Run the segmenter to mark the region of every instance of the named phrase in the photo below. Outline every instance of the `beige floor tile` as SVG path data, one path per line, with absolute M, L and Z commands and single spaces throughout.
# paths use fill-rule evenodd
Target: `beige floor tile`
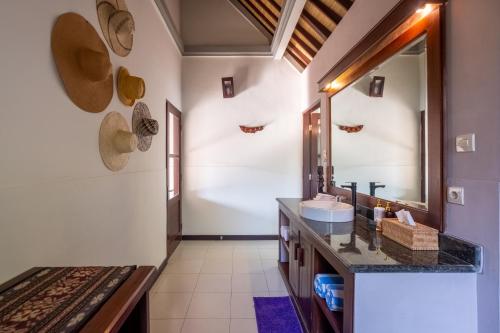
M 286 287 L 280 274 L 278 273 L 272 273 L 270 274 L 265 274 L 267 283 L 270 292 L 271 291 L 286 291 Z
M 184 319 L 167 319 L 165 320 L 151 320 L 150 323 L 150 332 L 153 333 L 181 333 L 182 326 L 184 321 Z
M 203 260 L 197 259 L 199 260 L 184 260 L 176 261 L 168 263 L 165 269 L 165 274 L 199 274 L 201 270 L 203 264 Z
M 231 296 L 231 318 L 255 318 L 255 311 L 254 306 L 253 297 L 266 297 L 270 295 L 266 292 L 262 292 L 260 293 L 233 293 Z
M 230 333 L 258 333 L 257 324 L 255 320 L 256 319 L 231 319 L 230 326 Z
M 266 248 L 264 249 L 259 249 L 260 258 L 264 260 L 267 259 L 272 259 L 277 260 L 279 256 L 279 252 L 278 249 L 270 248 Z
M 235 247 L 233 257 L 235 260 L 242 259 L 252 259 L 257 260 L 255 259 L 260 259 L 260 256 L 259 249 L 255 247 Z
M 208 250 L 206 254 L 206 259 L 229 259 L 233 258 L 233 254 L 234 250 L 233 246 L 213 246 L 208 248 Z
M 277 249 L 279 246 L 279 240 L 266 240 L 264 241 L 260 241 L 260 244 L 259 242 L 258 247 L 262 249 L 263 248 L 273 248 Z
M 260 260 L 252 259 L 236 259 L 236 257 L 233 261 L 233 274 L 259 274 L 263 273 L 263 270 L 262 265 Z
M 150 299 L 150 315 L 151 319 L 163 319 L 184 318 L 188 310 L 192 295 L 191 293 L 152 293 Z
M 266 274 L 276 273 L 279 274 L 278 265 L 278 261 L 274 259 L 265 259 L 260 261 L 264 272 Z
M 229 333 L 230 327 L 230 319 L 186 319 L 182 329 L 182 333 Z
M 176 250 L 172 255 L 169 260 L 170 263 L 182 260 L 191 260 L 204 259 L 206 255 L 208 248 L 209 247 L 201 246 L 189 246 L 185 247 L 181 247 L 177 249 Z
M 232 258 L 227 258 L 229 259 L 205 259 L 202 266 L 201 270 L 201 274 L 232 274 L 233 268 L 233 262 Z
M 186 318 L 230 318 L 230 303 L 231 293 L 201 293 L 197 294 L 195 293 L 190 304 L 187 314 Z
M 270 297 L 285 297 L 289 296 L 289 294 L 287 290 L 282 290 L 284 291 L 270 291 L 269 294 Z
M 198 278 L 198 274 L 162 274 L 158 279 L 155 284 L 153 288 L 153 292 L 193 292 L 196 286 Z
M 232 279 L 232 293 L 243 293 L 264 292 L 268 292 L 267 282 L 264 274 L 233 274 Z
M 201 274 L 199 276 L 195 291 L 197 293 L 231 293 L 231 274 Z

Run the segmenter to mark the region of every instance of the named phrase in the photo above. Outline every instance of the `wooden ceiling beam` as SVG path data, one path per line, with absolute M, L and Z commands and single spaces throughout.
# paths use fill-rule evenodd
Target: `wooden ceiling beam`
M 276 10 L 281 13 L 281 6 L 273 0 L 268 0 L 268 1 L 275 9 Z
M 336 24 L 338 24 L 341 20 L 343 18 L 328 6 L 324 4 L 321 0 L 309 0 L 314 6 L 324 14 L 330 18 Z
M 291 43 L 288 46 L 287 50 L 292 54 L 296 56 L 293 57 L 296 58 L 300 59 L 300 63 L 304 64 L 304 68 L 310 63 L 310 59 L 299 50 L 296 46 Z
M 318 52 L 322 45 L 322 42 L 317 40 L 316 38 L 307 31 L 299 24 L 297 24 L 296 28 L 297 32 L 298 32 L 304 36 L 307 40 L 308 41 L 315 47 Z
M 276 16 L 268 6 L 261 0 L 254 0 L 264 11 L 276 21 L 276 26 L 278 23 L 278 16 Z
M 307 66 L 307 63 L 305 63 L 297 56 L 289 50 L 287 48 L 286 54 L 288 54 L 302 70 Z
M 312 15 L 306 10 L 304 10 L 302 14 L 302 19 L 317 33 L 325 40 L 328 38 L 331 33 L 331 31 Z
M 247 0 L 240 0 L 243 4 L 265 27 L 268 29 L 273 36 L 276 29 L 276 26 L 265 17 L 258 9 L 253 3 Z
M 349 10 L 353 3 L 351 0 L 336 0 L 336 2 L 343 6 L 346 10 L 346 11 Z
M 301 48 L 305 51 L 307 56 L 309 56 L 309 59 L 312 59 L 317 52 L 314 50 L 308 45 L 294 32 L 292 36 L 291 40 L 296 42 L 300 47 Z

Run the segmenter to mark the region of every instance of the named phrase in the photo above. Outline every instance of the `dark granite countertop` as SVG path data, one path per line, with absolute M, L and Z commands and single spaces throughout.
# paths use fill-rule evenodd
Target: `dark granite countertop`
M 381 233 L 376 231 L 375 222 L 363 216 L 357 215 L 356 221 L 344 223 L 328 223 L 310 220 L 299 216 L 299 203 L 304 200 L 295 198 L 277 198 L 284 213 L 307 229 L 323 242 L 331 251 L 346 267 L 350 271 L 354 273 L 387 272 L 434 272 L 438 273 L 479 272 L 482 247 L 444 234 L 439 235 L 439 251 L 412 251 L 385 237 Z

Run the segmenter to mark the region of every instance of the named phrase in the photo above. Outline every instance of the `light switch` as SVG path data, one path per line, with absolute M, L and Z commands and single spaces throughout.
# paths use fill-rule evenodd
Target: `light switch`
M 471 134 L 466 134 L 457 136 L 456 139 L 456 151 L 459 152 L 474 152 L 475 150 L 475 134 L 473 133 L 469 133 Z
M 453 187 L 448 187 L 447 194 L 447 202 L 455 204 L 464 205 L 464 189 L 463 187 L 459 187 L 451 186 Z

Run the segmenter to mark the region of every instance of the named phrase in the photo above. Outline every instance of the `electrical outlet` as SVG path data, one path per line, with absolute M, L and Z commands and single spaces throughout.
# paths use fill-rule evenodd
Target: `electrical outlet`
M 447 194 L 447 202 L 460 205 L 464 205 L 464 188 L 462 187 L 458 187 L 452 186 L 454 187 L 448 187 Z
M 476 148 L 475 145 L 475 135 L 476 134 L 472 133 L 470 134 L 466 134 L 457 136 L 456 139 L 456 151 L 459 152 L 474 152 Z

